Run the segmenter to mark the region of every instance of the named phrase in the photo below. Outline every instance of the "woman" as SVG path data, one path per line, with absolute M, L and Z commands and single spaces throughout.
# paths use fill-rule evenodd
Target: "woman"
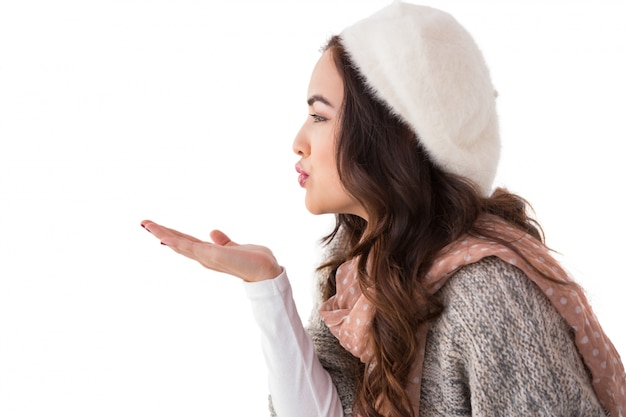
M 556 415 L 623 415 L 625 375 L 619 356 L 595 319 L 579 286 L 570 280 L 544 246 L 540 227 L 527 215 L 527 202 L 503 189 L 491 190 L 500 152 L 494 90 L 483 57 L 471 37 L 451 16 L 439 10 L 397 2 L 354 24 L 330 40 L 313 71 L 307 96 L 310 114 L 294 141 L 300 185 L 306 189 L 305 205 L 312 214 L 336 213 L 336 228 L 326 239 L 329 258 L 320 268 L 322 302 L 305 332 L 295 309 L 287 276 L 267 247 L 236 244 L 220 231 L 212 232 L 213 245 L 149 221 L 141 223 L 164 244 L 210 268 L 242 278 L 262 333 L 274 409 L 279 416 Z

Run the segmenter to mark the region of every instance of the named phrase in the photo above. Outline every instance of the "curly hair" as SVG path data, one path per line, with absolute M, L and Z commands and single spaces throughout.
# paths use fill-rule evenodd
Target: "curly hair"
M 323 49 L 330 52 L 345 85 L 336 153 L 338 175 L 344 187 L 367 211 L 368 221 L 350 214 L 337 214 L 335 230 L 322 240 L 326 245 L 335 240 L 339 247 L 329 261 L 320 267 L 320 271 L 329 271 L 322 297 L 328 299 L 336 292 L 335 273 L 340 264 L 358 256 L 359 283 L 375 308 L 375 315 L 372 324 L 372 334 L 375 350 L 373 359 L 362 372 L 354 408 L 358 415 L 366 417 L 388 416 L 393 417 L 408 417 L 413 415 L 411 402 L 406 393 L 409 372 L 417 354 L 415 332 L 419 325 L 437 317 L 443 308 L 439 299 L 425 290 L 421 280 L 441 249 L 465 233 L 499 239 L 487 230 L 481 230 L 474 224 L 479 215 L 485 212 L 497 215 L 543 241 L 542 229 L 528 214 L 528 205 L 525 200 L 503 189 L 496 190 L 492 196 L 484 198 L 468 179 L 442 171 L 432 162 L 413 131 L 393 114 L 386 105 L 372 96 L 342 45 L 340 37 L 334 35 Z

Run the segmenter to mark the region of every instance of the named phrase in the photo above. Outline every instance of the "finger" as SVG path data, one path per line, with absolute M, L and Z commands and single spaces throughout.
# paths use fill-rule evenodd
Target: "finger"
M 202 242 L 202 241 L 192 236 L 178 231 L 174 229 L 168 228 L 151 221 L 147 220 L 141 223 L 142 226 L 156 237 L 161 240 L 162 243 L 166 243 L 165 240 L 169 240 L 173 238 L 181 239 L 185 239 L 194 242 Z
M 200 255 L 197 246 L 204 245 L 212 245 L 209 243 L 198 241 L 193 241 L 189 239 L 175 236 L 169 236 L 162 238 L 161 243 L 167 246 L 171 249 L 178 253 L 191 259 L 199 261 L 199 257 Z
M 224 233 L 218 230 L 213 230 L 210 234 L 210 236 L 213 241 L 216 245 L 223 246 L 238 246 L 238 244 L 234 242 Z
M 153 221 L 149 220 L 145 219 L 147 220 L 142 220 L 141 223 L 140 223 L 143 228 L 149 231 L 148 227 L 149 225 L 154 223 Z
M 206 242 L 194 242 L 187 239 L 173 238 L 169 238 L 165 243 L 169 247 L 176 252 L 188 258 L 196 261 L 205 267 L 212 270 L 220 272 L 231 273 L 232 262 L 231 255 L 226 248 L 218 245 Z

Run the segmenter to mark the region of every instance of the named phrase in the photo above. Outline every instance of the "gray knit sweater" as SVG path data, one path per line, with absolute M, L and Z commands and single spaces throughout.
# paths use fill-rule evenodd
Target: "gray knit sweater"
M 491 257 L 462 268 L 450 278 L 441 291 L 445 307 L 441 316 L 434 321 L 428 335 L 422 378 L 420 417 L 443 416 L 605 416 L 592 388 L 589 375 L 574 344 L 572 330 L 534 283 L 518 269 L 496 258 Z M 337 389 L 347 417 L 353 417 L 352 408 L 356 385 L 355 364 L 359 360 L 342 348 L 314 310 L 308 328 L 320 361 L 330 374 Z

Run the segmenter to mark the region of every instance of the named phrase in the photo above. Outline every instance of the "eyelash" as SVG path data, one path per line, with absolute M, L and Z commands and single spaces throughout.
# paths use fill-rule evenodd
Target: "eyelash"
M 314 113 L 309 115 L 314 119 L 314 123 L 317 123 L 322 122 L 327 120 L 326 118 L 317 114 Z

